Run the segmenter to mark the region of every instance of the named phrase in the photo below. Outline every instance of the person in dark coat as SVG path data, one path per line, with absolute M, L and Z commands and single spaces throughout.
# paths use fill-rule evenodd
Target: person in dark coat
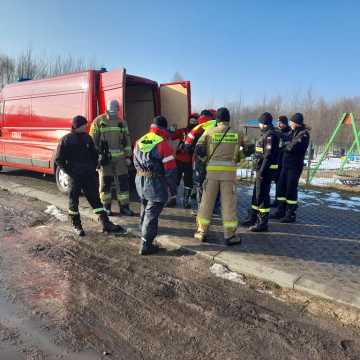
M 255 165 L 256 175 L 252 199 L 251 207 L 249 210 L 248 218 L 242 223 L 242 226 L 250 226 L 249 230 L 253 232 L 263 232 L 268 230 L 268 223 L 270 208 L 270 191 L 271 183 L 278 166 L 279 137 L 272 123 L 273 119 L 272 115 L 266 111 L 258 119 L 260 129 L 262 134 L 256 143 L 255 153 L 256 161 Z
M 277 193 L 278 206 L 273 218 L 281 219 L 281 222 L 288 223 L 296 222 L 296 211 L 298 207 L 298 184 L 304 165 L 304 158 L 309 145 L 310 137 L 309 130 L 304 123 L 304 116 L 300 113 L 295 113 L 290 120 L 290 126 L 292 130 L 289 141 L 286 143 L 283 154 L 282 167 L 278 183 L 278 195 Z
M 97 174 L 96 170 L 98 163 L 98 155 L 91 137 L 86 131 L 87 121 L 85 117 L 79 115 L 73 118 L 71 132 L 63 137 L 58 146 L 55 162 L 63 171 L 67 173 L 70 179 L 69 204 L 69 214 L 75 233 L 80 236 L 85 235 L 81 222 L 79 210 L 79 197 L 82 190 L 91 207 L 94 209 L 94 213 L 98 215 L 103 228 L 103 232 L 112 232 L 125 234 L 126 230 L 119 225 L 113 224 L 109 219 L 99 197 Z
M 282 165 L 283 157 L 285 146 L 289 140 L 290 138 L 291 131 L 292 131 L 288 123 L 288 118 L 285 116 L 279 116 L 278 120 L 277 127 L 279 138 L 279 145 L 278 168 L 276 172 L 274 172 L 275 177 L 274 177 L 273 181 L 275 182 L 276 186 L 276 190 L 275 199 L 273 203 L 272 202 L 271 207 L 276 207 L 278 204 L 277 198 L 278 190 L 278 181 L 280 176 Z
M 158 232 L 158 219 L 169 197 L 175 196 L 177 191 L 178 174 L 173 150 L 168 140 L 170 135 L 167 129 L 167 121 L 165 117 L 157 115 L 154 119 L 149 132 L 139 139 L 135 144 L 133 160 L 137 172 L 135 180 L 136 187 L 141 203 L 140 223 L 141 231 L 141 240 L 140 255 L 146 255 L 154 253 L 158 251 L 158 246 L 154 245 L 153 242 Z

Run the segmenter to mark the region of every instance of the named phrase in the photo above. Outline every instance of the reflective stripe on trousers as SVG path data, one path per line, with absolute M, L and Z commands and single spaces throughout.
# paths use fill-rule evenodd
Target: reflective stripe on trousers
M 261 208 L 255 205 L 250 206 L 253 208 L 251 209 L 253 209 L 260 212 L 261 213 L 268 213 L 270 212 L 270 208 Z

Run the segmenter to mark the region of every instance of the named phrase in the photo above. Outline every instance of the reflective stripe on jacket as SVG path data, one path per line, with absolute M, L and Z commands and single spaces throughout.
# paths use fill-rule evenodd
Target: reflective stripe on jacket
M 146 134 L 137 141 L 134 148 L 134 154 L 133 159 L 137 173 L 135 181 L 138 194 L 140 198 L 144 198 L 150 201 L 162 202 L 166 202 L 168 197 L 168 191 L 172 195 L 176 195 L 177 185 L 177 171 L 175 158 L 171 147 L 167 139 L 169 135 L 165 129 L 152 126 L 150 132 Z
M 125 120 L 115 119 L 109 119 L 106 114 L 102 114 L 97 117 L 93 122 L 90 129 L 90 134 L 94 141 L 96 147 L 99 152 L 100 150 L 102 141 L 106 141 L 112 155 L 112 158 L 127 157 L 131 157 L 131 142 L 128 128 L 127 124 Z
M 202 153 L 207 161 L 211 155 L 211 159 L 207 162 L 207 178 L 221 180 L 232 180 L 236 179 L 236 175 L 237 165 L 243 156 L 244 138 L 242 134 L 232 129 L 228 130 L 230 126 L 226 123 L 218 123 L 217 126 L 206 131 L 199 140 L 197 144 L 198 153 Z

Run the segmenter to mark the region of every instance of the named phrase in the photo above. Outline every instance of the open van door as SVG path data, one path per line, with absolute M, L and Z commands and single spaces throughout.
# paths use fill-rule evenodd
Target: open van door
M 124 119 L 124 108 L 125 100 L 124 102 L 125 83 L 126 69 L 116 69 L 108 72 L 103 72 L 99 74 L 99 87 L 98 100 L 99 114 L 105 113 L 108 100 L 118 100 L 120 106 L 119 115 L 118 113 L 119 118 Z
M 161 110 L 161 114 L 167 118 L 169 126 L 175 126 L 178 128 L 182 128 L 187 126 L 189 117 L 191 112 L 191 98 L 190 81 L 179 81 L 170 83 L 160 84 L 160 94 Z
M 4 106 L 4 102 L 0 100 L 0 162 L 5 161 L 4 152 L 4 143 L 2 138 L 3 134 L 3 127 L 4 123 L 3 122 Z M 0 171 L 2 167 L 0 164 Z

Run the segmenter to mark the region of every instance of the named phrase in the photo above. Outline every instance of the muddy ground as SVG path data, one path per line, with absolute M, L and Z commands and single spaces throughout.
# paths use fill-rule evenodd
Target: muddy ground
M 99 224 L 83 221 L 88 235 L 80 240 L 73 236 L 67 224 L 44 212 L 48 204 L 0 191 L 0 360 L 37 359 L 167 359 L 300 359 L 360 359 L 360 337 L 356 328 L 346 327 L 328 318 L 307 314 L 302 306 L 288 305 L 248 286 L 215 277 L 209 270 L 211 264 L 206 260 L 181 250 L 163 250 L 159 255 L 148 257 L 137 256 L 138 240 L 129 236 L 122 238 L 99 234 Z

